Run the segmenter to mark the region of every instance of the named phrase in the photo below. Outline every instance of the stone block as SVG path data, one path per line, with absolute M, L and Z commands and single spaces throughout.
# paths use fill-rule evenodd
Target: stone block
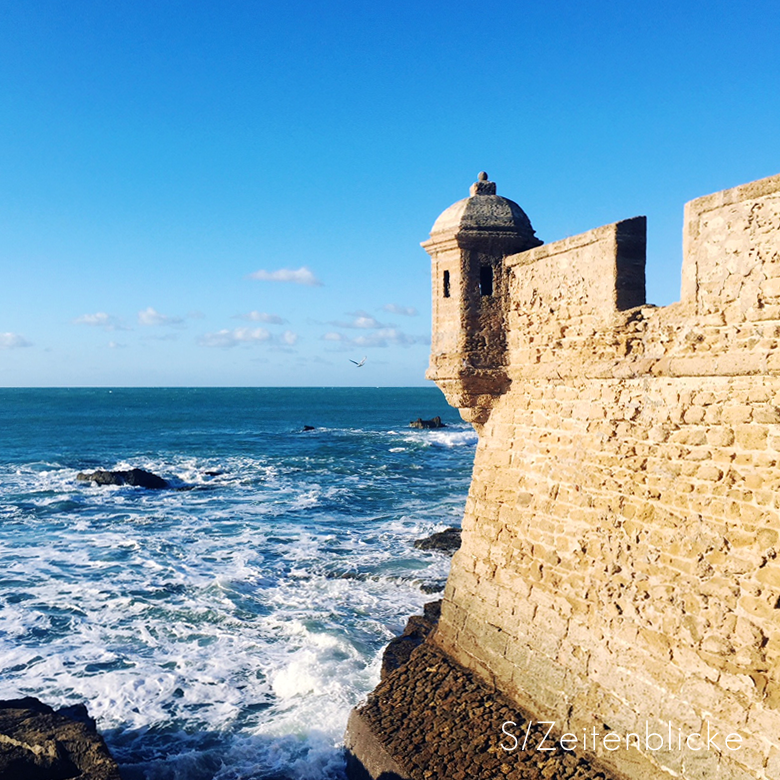
M 750 422 L 752 418 L 753 408 L 751 405 L 743 404 L 731 404 L 722 409 L 721 419 L 724 423 L 731 424 L 744 424 Z
M 765 767 L 766 777 L 772 780 L 777 780 L 780 776 L 780 749 L 773 744 L 769 749 L 769 753 Z
M 723 478 L 723 470 L 710 463 L 708 464 L 704 464 L 697 469 L 696 473 L 696 477 L 707 481 L 716 482 Z
M 702 751 L 698 752 L 685 752 L 679 773 L 688 780 L 711 780 L 722 777 L 719 754 L 713 751 Z
M 738 425 L 735 430 L 737 446 L 744 450 L 761 450 L 766 449 L 768 431 L 767 426 L 755 425 Z

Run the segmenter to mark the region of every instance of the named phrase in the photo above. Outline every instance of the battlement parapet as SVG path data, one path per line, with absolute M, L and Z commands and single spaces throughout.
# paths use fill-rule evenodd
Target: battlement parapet
M 511 287 L 510 308 L 531 312 L 533 309 L 544 310 L 544 316 L 565 320 L 580 316 L 590 316 L 599 321 L 609 321 L 615 312 L 645 304 L 646 217 L 635 217 L 505 258 L 505 266 L 512 270 L 514 279 Z
M 780 174 L 696 199 L 686 204 L 683 239 L 682 302 L 692 305 L 699 316 L 721 312 L 728 322 L 780 319 L 780 241 L 777 236 L 780 223 Z

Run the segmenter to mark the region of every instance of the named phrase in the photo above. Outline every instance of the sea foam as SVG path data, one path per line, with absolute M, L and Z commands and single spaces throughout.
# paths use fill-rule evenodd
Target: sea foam
M 340 780 L 343 776 L 341 741 L 348 713 L 377 682 L 382 648 L 444 583 L 450 560 L 412 547 L 415 539 L 460 522 L 476 436 L 447 410 L 449 429 L 411 432 L 396 422 L 437 397 L 426 391 L 352 394 L 323 390 L 302 395 L 236 391 L 116 391 L 108 396 L 85 391 L 43 400 L 25 419 L 23 404 L 4 424 L 9 433 L 0 445 L 0 651 L 4 696 L 36 695 L 54 707 L 85 701 L 129 780 L 285 780 Z M 105 487 L 75 481 L 79 470 L 144 468 L 170 480 L 174 490 L 150 491 L 129 486 Z M 314 419 L 313 409 L 325 420 L 315 432 L 301 434 L 300 419 Z M 47 436 L 42 435 L 40 408 L 52 410 Z M 404 406 L 400 412 L 382 412 L 381 398 Z M 117 403 L 134 412 L 110 416 Z

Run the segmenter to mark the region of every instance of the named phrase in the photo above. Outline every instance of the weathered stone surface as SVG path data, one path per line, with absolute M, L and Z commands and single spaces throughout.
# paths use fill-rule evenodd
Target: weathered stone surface
M 385 748 L 380 734 L 376 733 L 363 719 L 359 711 L 353 710 L 348 721 L 345 738 L 346 760 L 346 773 L 349 780 L 411 780 L 410 775 Z
M 56 711 L 36 699 L 28 697 L 24 699 L 0 701 L 0 779 L 10 780 L 120 780 L 119 770 L 83 705 L 78 705 Z
M 149 489 L 165 489 L 170 487 L 169 483 L 157 475 L 142 469 L 134 468 L 129 470 L 108 471 L 100 470 L 90 473 L 78 473 L 76 479 L 80 481 L 86 481 L 101 485 L 126 485 L 142 487 Z
M 503 778 L 510 780 L 608 780 L 610 775 L 578 750 L 568 751 L 560 746 L 561 733 L 553 731 L 544 739 L 549 726 L 539 723 L 499 691 L 483 682 L 479 676 L 461 667 L 428 642 L 416 649 L 407 663 L 385 677 L 366 703 L 352 714 L 347 728 L 348 776 L 351 780 L 493 780 Z M 521 749 L 527 728 L 526 749 Z

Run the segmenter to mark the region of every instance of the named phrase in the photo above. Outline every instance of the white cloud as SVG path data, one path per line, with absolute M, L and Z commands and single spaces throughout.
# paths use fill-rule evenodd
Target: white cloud
M 383 306 L 381 310 L 394 314 L 406 316 L 418 316 L 418 310 L 414 307 L 406 307 L 391 303 Z
M 298 340 L 298 334 L 288 330 L 279 336 L 275 336 L 264 328 L 257 328 L 242 327 L 233 329 L 223 329 L 216 332 L 204 334 L 199 340 L 200 346 L 222 348 L 231 348 L 243 344 L 255 344 L 264 343 L 270 345 L 280 345 L 284 347 L 294 346 Z
M 111 349 L 122 349 L 127 347 L 127 345 L 126 344 L 118 343 L 114 341 L 110 341 L 107 346 Z
M 104 312 L 99 312 L 92 314 L 83 314 L 73 320 L 73 324 L 79 324 L 102 328 L 107 331 L 124 330 L 128 330 L 122 324 L 119 318 Z
M 175 326 L 183 323 L 183 319 L 179 317 L 166 315 L 159 313 L 152 306 L 146 309 L 138 312 L 138 321 L 141 326 Z
M 256 311 L 252 311 L 246 314 L 236 315 L 235 318 L 256 322 L 261 322 L 269 324 L 283 324 L 288 321 L 278 315 L 274 314 Z
M 336 332 L 329 332 L 320 337 L 324 340 L 340 344 L 343 349 L 354 347 L 367 348 L 385 348 L 389 346 L 397 346 L 408 347 L 419 344 L 430 344 L 430 339 L 426 336 L 417 336 L 406 334 L 395 328 L 384 327 L 372 333 L 351 338 Z
M 366 336 L 360 336 L 354 339 L 354 344 L 358 346 L 369 347 L 385 347 L 389 345 L 394 345 L 406 347 L 418 344 L 430 344 L 430 339 L 426 336 L 415 336 L 404 333 L 396 328 L 384 328 Z
M 12 349 L 32 346 L 32 343 L 19 334 L 9 332 L 5 332 L 0 334 L 0 349 Z
M 357 311 L 349 313 L 354 319 L 349 322 L 330 322 L 331 325 L 342 328 L 357 329 L 375 329 L 386 328 L 387 326 L 378 321 L 371 315 L 363 311 Z
M 267 281 L 286 282 L 308 286 L 322 286 L 322 282 L 305 266 L 298 269 L 280 269 L 275 271 L 259 270 L 249 275 L 249 278 L 262 281 Z

